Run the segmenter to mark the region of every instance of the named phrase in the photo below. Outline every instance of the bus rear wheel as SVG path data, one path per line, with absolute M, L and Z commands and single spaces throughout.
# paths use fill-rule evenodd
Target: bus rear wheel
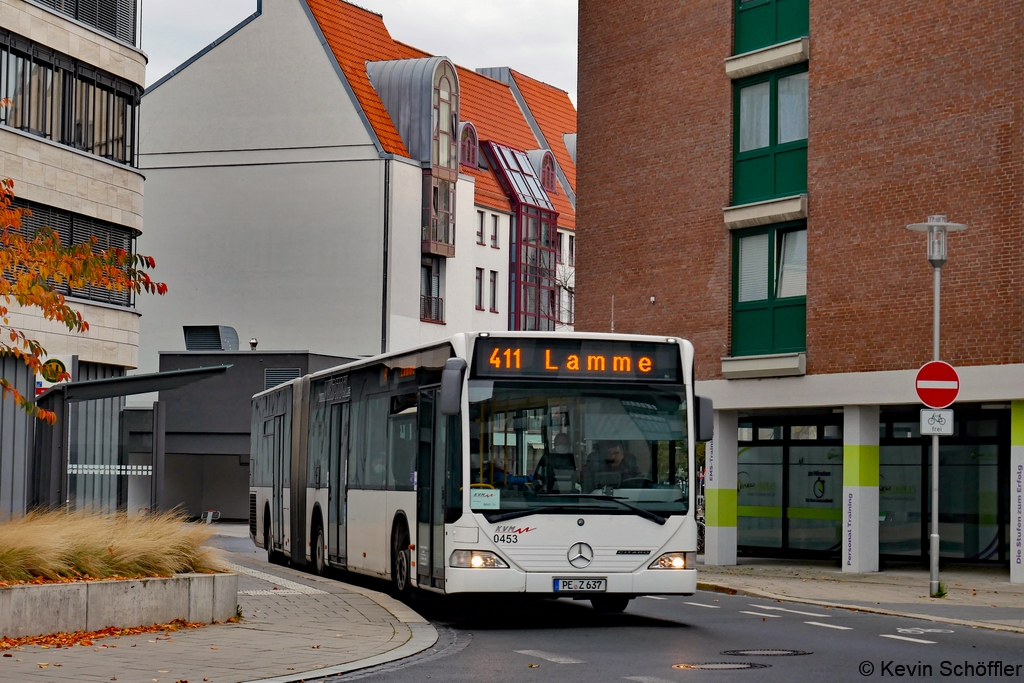
M 327 566 L 325 558 L 325 537 L 322 523 L 317 523 L 312 534 L 314 541 L 312 549 L 312 568 L 315 574 L 322 577 L 326 571 Z
M 410 542 L 408 531 L 403 524 L 396 532 L 394 536 L 394 545 L 392 551 L 392 581 L 395 594 L 400 598 L 407 598 L 411 593 L 411 552 L 409 548 Z
M 604 614 L 617 614 L 624 611 L 630 601 L 630 596 L 610 595 L 596 596 L 591 598 L 592 605 L 595 611 Z

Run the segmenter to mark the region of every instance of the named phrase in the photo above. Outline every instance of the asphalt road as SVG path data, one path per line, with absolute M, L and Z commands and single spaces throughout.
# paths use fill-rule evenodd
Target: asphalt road
M 596 613 L 587 601 L 541 600 L 419 595 L 411 605 L 437 627 L 439 640 L 433 649 L 401 661 L 324 680 L 333 682 L 398 683 L 431 681 L 572 683 L 585 682 L 682 683 L 689 681 L 869 681 L 877 679 L 918 679 L 1024 681 L 1024 635 L 724 594 L 701 592 L 689 597 L 645 597 L 634 599 L 624 614 L 607 616 Z M 341 572 L 334 578 L 386 591 L 387 583 Z M 217 545 L 234 552 L 252 553 L 249 539 L 219 539 Z M 770 656 L 763 650 L 788 650 L 802 653 Z M 990 663 L 1001 662 L 1000 676 Z M 674 668 L 680 665 L 716 668 Z
M 829 610 L 797 604 L 702 592 L 690 597 L 636 598 L 623 615 L 605 616 L 595 613 L 587 601 L 547 600 L 519 602 L 425 599 L 414 606 L 435 624 L 441 636 L 433 651 L 374 670 L 357 672 L 330 680 L 399 683 L 417 681 L 586 682 L 683 683 L 690 681 L 860 681 L 884 678 L 931 678 L 953 680 L 1024 680 L 1024 636 L 843 610 Z M 1013 677 L 997 678 L 988 662 L 1000 661 L 1013 666 Z M 755 652 L 774 649 L 804 653 L 776 657 Z M 974 675 L 962 668 L 965 663 L 986 667 Z M 714 665 L 713 669 L 673 668 L 678 665 Z M 725 654 L 734 650 L 755 650 L 745 654 Z M 943 676 L 943 662 L 948 662 L 948 675 Z M 743 665 L 755 665 L 746 669 L 731 668 Z

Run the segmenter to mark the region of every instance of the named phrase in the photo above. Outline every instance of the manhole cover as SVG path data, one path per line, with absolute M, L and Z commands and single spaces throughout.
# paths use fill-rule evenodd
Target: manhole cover
M 732 656 L 800 656 L 814 654 L 806 651 L 783 649 L 746 649 L 744 650 L 733 650 L 720 652 L 720 654 Z
M 756 669 L 770 668 L 768 665 L 756 663 L 742 662 L 719 662 L 715 663 L 687 663 L 674 665 L 671 667 L 675 669 L 694 670 L 733 670 Z

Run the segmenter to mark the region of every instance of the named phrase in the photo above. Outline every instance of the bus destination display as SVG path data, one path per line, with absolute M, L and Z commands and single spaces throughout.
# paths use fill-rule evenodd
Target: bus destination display
M 680 346 L 672 344 L 564 339 L 520 339 L 483 337 L 476 340 L 472 375 L 477 378 L 538 379 L 542 378 L 664 382 L 681 382 Z

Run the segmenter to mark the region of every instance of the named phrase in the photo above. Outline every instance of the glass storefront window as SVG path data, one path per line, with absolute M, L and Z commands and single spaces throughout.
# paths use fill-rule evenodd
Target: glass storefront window
M 882 445 L 880 450 L 879 503 L 879 550 L 880 554 L 920 556 L 922 551 L 922 504 L 921 447 L 916 445 L 910 446 Z
M 741 447 L 738 452 L 738 521 L 737 536 L 739 545 L 775 548 L 782 548 L 783 476 L 783 448 L 779 446 Z
M 792 446 L 789 455 L 789 489 L 787 514 L 789 547 L 794 549 L 828 551 L 839 550 L 841 538 L 841 507 L 843 480 L 843 448 L 836 446 Z

